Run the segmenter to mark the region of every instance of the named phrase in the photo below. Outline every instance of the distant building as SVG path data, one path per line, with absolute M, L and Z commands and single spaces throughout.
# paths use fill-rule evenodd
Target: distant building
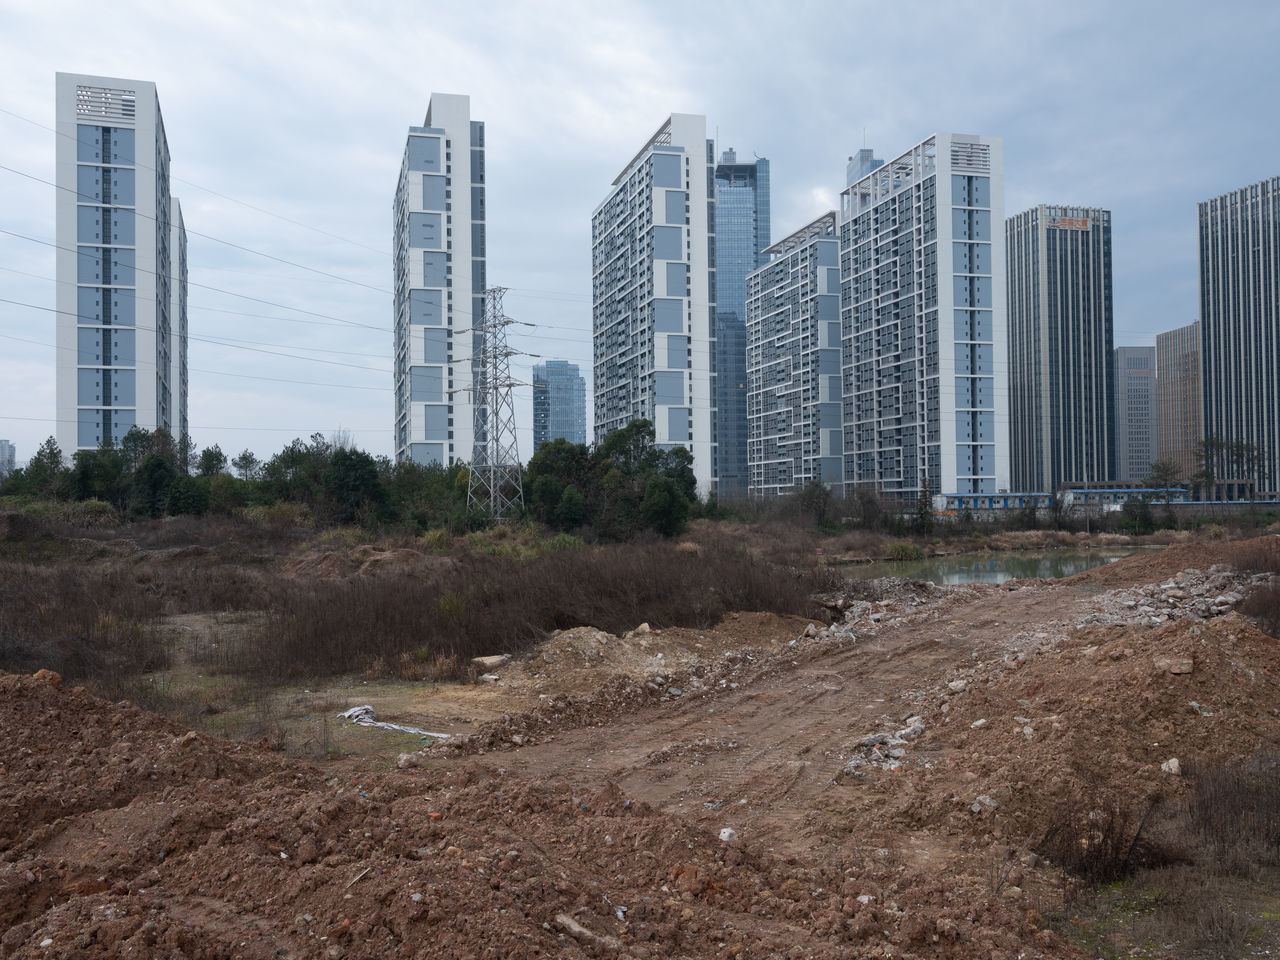
M 1114 480 L 1116 472 L 1115 367 L 1113 360 L 1112 248 L 1110 212 L 1102 209 L 1040 205 L 1007 220 L 1011 481 L 1013 490 L 1055 492 L 1064 483 L 1094 483 Z
M 480 364 L 473 327 L 484 315 L 486 281 L 485 124 L 471 120 L 469 96 L 432 93 L 423 126 L 409 128 L 393 206 L 394 240 L 394 324 L 395 448 L 397 461 L 448 465 L 472 460 L 476 431 L 475 416 Z
M 1261 495 L 1280 493 L 1280 177 L 1273 177 L 1198 204 L 1199 230 L 1201 355 L 1204 439 L 1214 444 L 1216 451 L 1211 468 L 1225 498 L 1243 496 L 1251 480 Z
M 849 157 L 846 169 L 846 186 L 850 186 L 874 170 L 883 165 L 884 161 L 874 156 L 874 150 L 866 148 L 862 148 L 854 155 Z
M 840 224 L 842 277 L 844 473 L 846 489 L 865 486 L 895 499 L 914 499 L 923 494 L 994 494 L 1009 488 L 1009 432 L 1002 145 L 999 138 L 938 133 L 860 178 L 843 192 Z
M 132 427 L 166 431 L 178 439 L 186 432 L 186 241 L 181 214 L 170 192 L 170 155 L 154 82 L 60 73 L 56 77 L 56 150 L 57 322 L 56 403 L 58 444 L 66 455 L 107 442 L 119 443 Z
M 14 446 L 9 440 L 0 440 L 0 479 L 6 477 L 14 471 L 16 467 L 16 451 Z
M 1172 461 L 1178 465 L 1184 482 L 1199 471 L 1203 433 L 1203 399 L 1201 383 L 1200 324 L 1197 322 L 1156 336 L 1156 385 L 1157 459 Z
M 794 491 L 815 480 L 839 489 L 843 476 L 839 240 L 837 216 L 834 210 L 765 250 L 771 261 L 747 277 L 747 396 L 749 493 L 753 496 L 772 496 Z
M 574 444 L 586 444 L 585 382 L 577 365 L 564 361 L 555 360 L 533 365 L 533 445 L 535 454 L 541 445 L 557 438 L 563 438 Z
M 1117 347 L 1114 352 L 1116 376 L 1117 481 L 1136 485 L 1148 477 L 1156 456 L 1156 348 L 1149 346 L 1136 347 Z
M 716 476 L 713 436 L 716 411 L 714 259 L 710 256 L 715 225 L 714 144 L 706 138 L 706 117 L 673 113 L 644 144 L 619 174 L 592 218 L 593 272 L 594 431 L 597 442 L 637 418 L 652 422 L 658 447 L 684 446 L 692 452 L 694 473 L 701 496 L 713 493 Z
M 751 162 L 738 162 L 734 149 L 727 149 L 715 168 L 715 256 L 717 427 L 717 494 L 723 498 L 741 497 L 747 494 L 746 276 L 767 261 L 763 251 L 770 243 L 770 172 L 768 159 L 758 158 Z

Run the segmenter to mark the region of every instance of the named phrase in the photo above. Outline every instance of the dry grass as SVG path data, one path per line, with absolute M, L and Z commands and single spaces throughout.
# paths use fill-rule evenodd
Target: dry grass
M 578 548 L 518 560 L 507 556 L 463 555 L 453 567 L 430 579 L 407 575 L 320 582 L 281 582 L 270 587 L 262 636 L 225 644 L 219 650 L 217 666 L 222 670 L 280 681 L 351 672 L 430 679 L 458 674 L 474 655 L 521 651 L 553 630 L 588 624 L 616 634 L 647 621 L 655 626 L 709 627 L 730 611 L 746 610 L 806 614 L 819 581 L 817 572 L 790 570 L 741 553 L 691 552 L 655 544 Z

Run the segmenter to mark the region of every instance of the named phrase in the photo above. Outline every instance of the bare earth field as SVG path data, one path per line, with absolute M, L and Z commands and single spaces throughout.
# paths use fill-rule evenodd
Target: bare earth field
M 1063 869 L 1063 858 L 1102 842 L 1120 810 L 1150 815 L 1143 837 L 1174 847 L 1190 822 L 1180 816 L 1194 769 L 1246 762 L 1280 742 L 1280 645 L 1236 610 L 1252 583 L 1229 568 L 1239 543 L 1179 544 L 1063 580 L 939 588 L 917 582 L 877 581 L 829 598 L 833 623 L 735 613 L 710 630 L 640 628 L 618 638 L 586 626 L 561 632 L 479 684 L 356 684 L 338 691 L 307 691 L 321 710 L 369 701 L 380 718 L 453 735 L 434 745 L 363 730 L 345 734 L 347 747 L 368 736 L 367 755 L 312 762 L 197 732 L 124 703 L 103 702 L 47 673 L 0 678 L 0 957 L 216 958 L 839 957 L 1001 958 L 1214 955 L 1211 949 L 1140 920 L 1155 908 L 1140 901 L 1098 906 Z M 1249 883 L 1224 887 L 1223 902 L 1246 919 L 1248 957 L 1280 950 L 1276 877 L 1255 871 Z M 1253 548 L 1280 551 L 1278 537 Z

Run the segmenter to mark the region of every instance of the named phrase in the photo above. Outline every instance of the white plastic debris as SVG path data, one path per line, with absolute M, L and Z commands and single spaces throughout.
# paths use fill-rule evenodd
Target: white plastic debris
M 357 725 L 380 728 L 440 739 L 448 739 L 450 735 L 446 733 L 432 732 L 408 726 L 378 721 L 371 705 L 363 705 L 351 708 L 339 714 L 338 718 L 347 720 Z

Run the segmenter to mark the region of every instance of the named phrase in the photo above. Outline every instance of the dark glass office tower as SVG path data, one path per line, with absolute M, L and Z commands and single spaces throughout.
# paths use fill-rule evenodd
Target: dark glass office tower
M 746 276 L 768 261 L 763 252 L 770 244 L 770 183 L 768 159 L 739 163 L 732 148 L 725 150 L 715 169 L 716 206 L 715 215 L 717 333 L 716 340 L 716 367 L 718 496 L 725 498 L 746 496 L 748 476 L 747 464 Z

